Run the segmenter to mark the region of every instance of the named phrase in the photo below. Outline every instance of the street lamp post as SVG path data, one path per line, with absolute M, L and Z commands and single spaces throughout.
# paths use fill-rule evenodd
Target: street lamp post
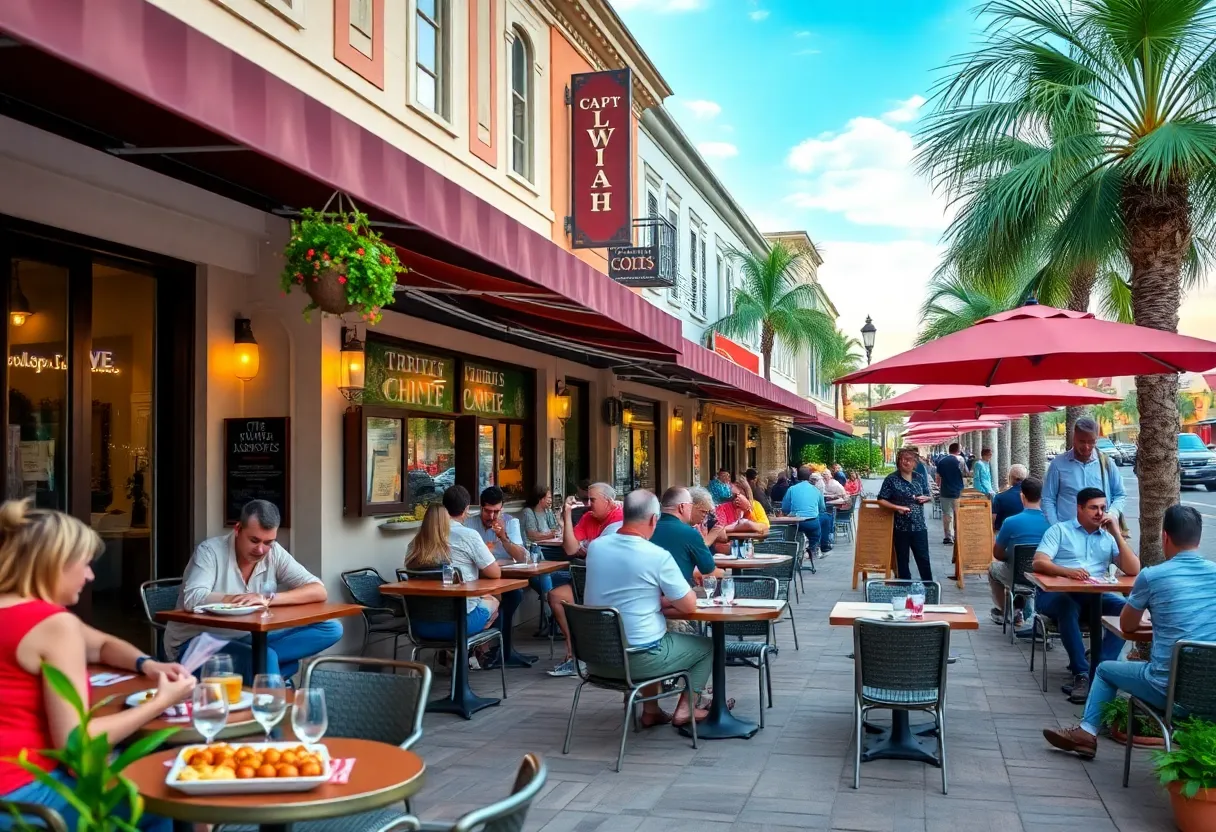
M 862 340 L 866 355 L 867 367 L 870 366 L 876 335 L 876 328 L 873 323 L 871 317 L 867 315 L 865 323 L 861 330 Z M 868 439 L 873 444 L 874 430 L 872 408 L 872 385 L 867 381 Z M 867 469 L 873 470 L 869 464 L 871 459 L 868 454 L 867 463 Z

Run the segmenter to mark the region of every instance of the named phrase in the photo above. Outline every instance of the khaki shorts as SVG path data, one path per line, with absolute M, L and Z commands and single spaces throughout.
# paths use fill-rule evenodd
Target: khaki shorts
M 1012 566 L 1009 562 L 998 561 L 994 560 L 988 570 L 990 579 L 1007 587 L 1011 585 L 1012 581 Z

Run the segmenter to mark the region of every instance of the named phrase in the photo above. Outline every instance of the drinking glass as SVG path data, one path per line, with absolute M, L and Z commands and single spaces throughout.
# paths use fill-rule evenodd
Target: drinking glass
M 317 744 L 327 732 L 328 721 L 325 696 L 322 688 L 303 688 L 295 692 L 292 714 L 292 726 L 297 738 L 308 744 Z
M 283 677 L 279 674 L 259 674 L 254 678 L 252 712 L 255 719 L 264 729 L 266 742 L 271 742 L 271 731 L 282 719 L 286 711 L 286 688 Z
M 228 715 L 228 700 L 223 684 L 204 682 L 195 687 L 192 694 L 192 722 L 195 729 L 204 739 L 206 744 L 210 745 L 226 726 Z
M 240 700 L 243 686 L 243 677 L 234 672 L 233 660 L 231 654 L 219 653 L 210 658 L 204 663 L 201 675 L 201 682 L 221 685 L 226 693 L 228 703 L 233 706 Z
M 714 602 L 715 594 L 717 587 L 718 579 L 715 577 L 707 576 L 702 578 L 702 585 L 706 594 L 706 598 L 712 602 Z
M 735 590 L 734 579 L 731 577 L 725 577 L 721 579 L 721 594 L 724 604 L 728 606 L 734 604 Z
M 262 620 L 270 619 L 272 615 L 270 608 L 270 604 L 276 593 L 277 586 L 273 573 L 267 572 L 262 577 L 259 583 L 258 592 L 264 605 L 261 615 Z
M 907 597 L 904 595 L 899 595 L 891 597 L 891 606 L 893 612 L 904 612 L 907 608 Z
M 912 602 L 912 618 L 920 619 L 924 617 L 925 596 L 922 592 L 921 594 L 914 594 L 911 596 Z
M 442 583 L 446 586 L 451 586 L 454 582 L 454 567 L 449 563 L 444 563 L 442 566 Z

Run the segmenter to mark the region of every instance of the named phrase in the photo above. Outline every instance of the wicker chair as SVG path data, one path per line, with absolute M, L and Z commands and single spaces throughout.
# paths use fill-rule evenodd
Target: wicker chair
M 888 622 L 858 618 L 854 621 L 855 679 L 855 720 L 854 729 L 855 751 L 853 788 L 859 789 L 864 722 L 867 712 L 874 708 L 909 711 L 925 711 L 931 713 L 935 719 L 943 794 L 947 794 L 947 784 L 944 713 L 950 633 L 949 623 L 943 622 Z
M 410 832 L 417 830 L 428 832 L 519 832 L 524 826 L 528 809 L 544 785 L 547 776 L 546 767 L 539 757 L 533 754 L 527 754 L 519 768 L 511 796 L 484 808 L 468 813 L 454 822 L 420 822 L 415 818 L 404 818 L 383 828 L 377 832 Z
M 776 598 L 787 602 L 785 615 L 790 623 L 796 650 L 800 649 L 797 635 L 793 609 L 793 605 L 789 604 L 790 598 L 790 586 L 795 580 L 795 576 L 800 574 L 798 567 L 798 543 L 763 541 L 755 544 L 756 554 L 775 554 L 791 556 L 791 560 L 775 564 L 771 566 L 748 570 L 748 575 L 754 577 L 768 577 L 778 579 L 778 589 Z M 795 584 L 795 597 L 797 597 L 797 589 Z M 778 619 L 773 625 L 785 619 Z
M 1014 547 L 1011 560 L 1012 572 L 1010 583 L 1005 584 L 1005 609 L 1002 625 L 1002 633 L 1008 632 L 1011 644 L 1016 642 L 1016 634 L 1013 627 L 1015 602 L 1017 596 L 1033 596 L 1036 590 L 1034 586 L 1028 583 L 1025 578 L 1025 574 L 1033 572 L 1033 561 L 1037 546 L 1033 545 L 1020 545 Z
M 164 648 L 164 637 L 167 625 L 156 620 L 156 613 L 176 610 L 182 578 L 176 577 L 152 580 L 142 583 L 139 590 L 146 618 L 153 629 L 155 644 L 156 657 L 163 661 L 167 659 Z
M 581 680 L 574 694 L 562 754 L 569 754 L 577 707 L 583 687 L 587 685 L 627 693 L 621 739 L 615 770 L 620 773 L 630 722 L 636 723 L 635 704 L 658 700 L 687 693 L 691 703 L 694 699 L 687 667 L 652 679 L 634 680 L 629 668 L 627 651 L 629 646 L 620 613 L 614 608 L 566 604 L 566 614 L 573 655 Z M 641 696 L 642 688 L 667 681 L 683 682 L 668 689 L 661 687 L 657 695 Z M 691 719 L 692 745 L 697 748 L 696 721 Z M 613 672 L 612 676 L 598 675 L 591 672 L 593 666 L 596 670 Z
M 768 708 L 773 708 L 771 678 L 771 657 L 777 654 L 777 649 L 772 643 L 772 622 L 768 621 L 734 623 L 724 625 L 725 636 L 726 660 L 728 664 L 748 666 L 758 670 L 759 694 L 759 725 L 764 728 L 765 695 L 767 690 Z M 742 598 L 773 600 L 777 598 L 778 582 L 776 578 L 747 576 L 734 578 L 735 598 Z M 762 637 L 763 641 L 748 640 Z
M 46 830 L 46 832 L 68 832 L 67 824 L 59 813 L 48 807 L 36 804 L 8 801 L 0 801 L 0 816 L 11 818 L 15 815 L 21 818 L 25 828 L 32 830 Z
M 864 598 L 866 603 L 885 603 L 901 595 L 907 595 L 911 587 L 917 581 L 900 579 L 878 579 L 866 581 L 864 585 Z M 925 604 L 939 604 L 941 596 L 941 586 L 939 582 L 933 581 L 921 581 L 925 589 Z
M 393 659 L 398 655 L 400 638 L 409 636 L 409 624 L 401 598 L 382 595 L 380 589 L 386 582 L 375 569 L 365 568 L 341 573 L 341 579 L 346 590 L 353 601 L 363 607 L 362 613 L 365 623 L 364 638 L 360 654 L 366 654 L 374 636 L 377 642 L 393 639 Z
M 788 523 L 772 524 L 765 539 L 766 541 L 785 542 L 792 542 L 797 539 L 798 529 L 797 524 Z
M 1128 786 L 1134 737 L 1136 713 L 1141 711 L 1157 723 L 1164 738 L 1164 750 L 1168 753 L 1172 747 L 1171 739 L 1176 716 L 1181 714 L 1210 721 L 1216 721 L 1216 642 L 1180 641 L 1174 644 L 1165 708 L 1160 710 L 1134 696 L 1130 697 L 1123 777 L 1123 787 Z

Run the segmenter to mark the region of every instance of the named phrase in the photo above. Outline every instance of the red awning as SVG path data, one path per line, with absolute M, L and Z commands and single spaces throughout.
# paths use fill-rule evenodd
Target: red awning
M 775 408 L 806 417 L 817 417 L 818 411 L 812 402 L 765 380 L 734 363 L 685 338 L 682 352 L 677 360 L 677 365 L 710 380 L 700 386 L 708 389 L 707 396 L 724 399 L 740 404 L 769 409 Z

